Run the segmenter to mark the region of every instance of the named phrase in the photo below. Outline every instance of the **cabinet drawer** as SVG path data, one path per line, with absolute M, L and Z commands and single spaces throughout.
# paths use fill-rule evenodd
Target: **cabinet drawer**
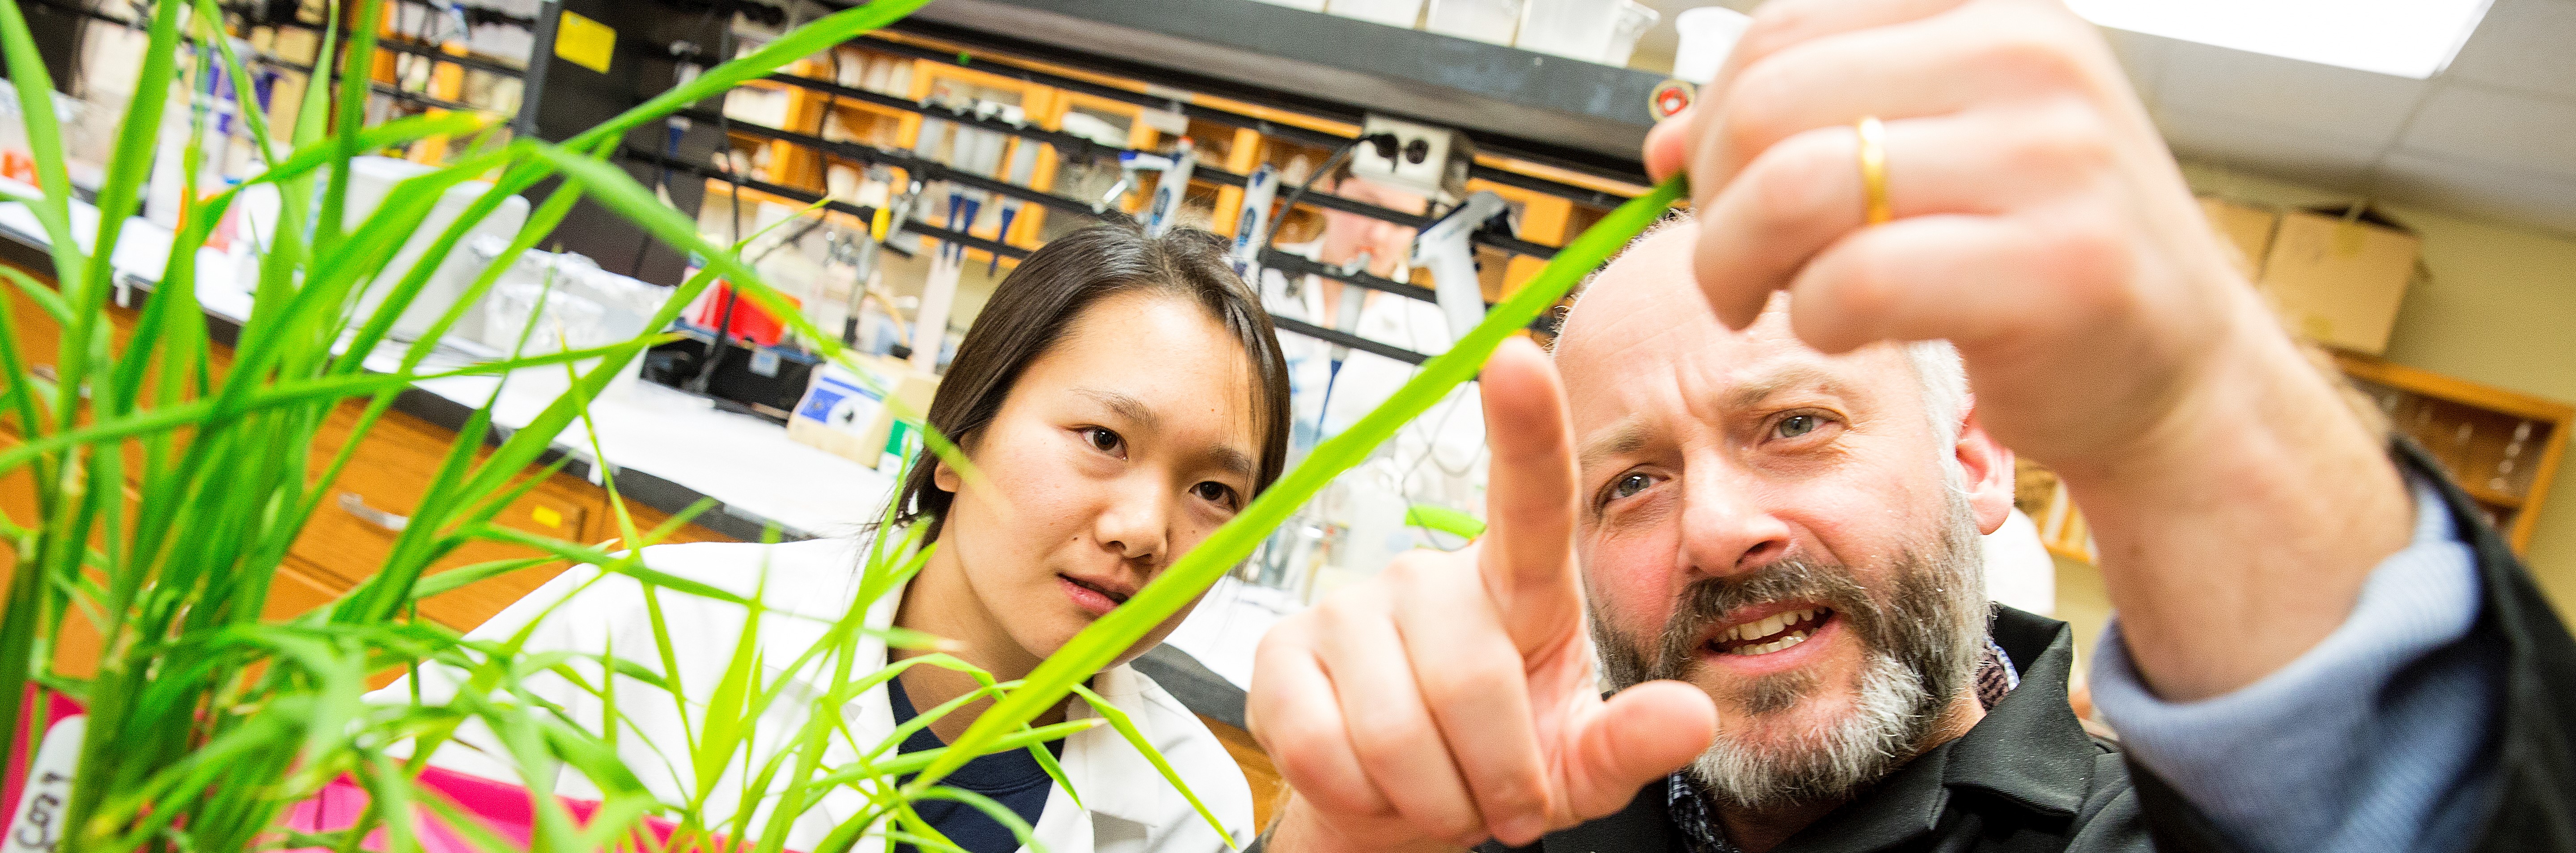
M 368 434 L 291 549 L 295 556 L 313 565 L 320 574 L 351 586 L 377 573 L 457 435 L 400 413 L 388 412 Z M 460 631 L 477 625 L 563 569 L 558 563 L 491 578 L 422 602 L 422 615 Z M 496 524 L 539 535 L 575 541 L 589 539 L 590 499 L 577 488 L 556 481 L 542 484 L 499 513 Z M 475 563 L 540 556 L 543 552 L 527 547 L 480 541 L 464 545 L 432 566 L 431 573 Z M 316 456 L 325 461 L 346 436 L 352 407 L 344 407 L 323 430 Z

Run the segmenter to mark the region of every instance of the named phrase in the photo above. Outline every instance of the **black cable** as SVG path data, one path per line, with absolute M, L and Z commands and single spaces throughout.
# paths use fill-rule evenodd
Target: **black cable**
M 668 161 L 678 159 L 682 133 L 673 123 L 680 120 L 667 116 L 663 119 L 665 140 L 662 153 L 664 160 L 658 163 L 653 188 L 667 195 L 672 170 Z M 628 277 L 640 279 L 641 266 L 648 256 L 653 240 L 651 232 L 639 230 L 638 248 L 630 265 Z M 678 82 L 678 70 L 696 58 L 695 45 L 685 42 L 675 42 L 668 48 L 673 57 L 675 89 Z M 683 56 L 683 45 L 687 46 L 687 56 Z M 726 166 L 730 167 L 730 158 L 728 153 Z M 726 151 L 730 151 L 729 138 Z M 701 208 L 704 202 L 702 193 Z
M 828 217 L 817 216 L 810 219 L 796 231 L 766 247 L 761 253 L 748 261 L 746 265 L 755 266 L 779 249 L 797 243 L 815 230 L 827 223 Z
M 714 331 L 715 335 L 698 375 L 687 383 L 686 390 L 705 395 L 724 354 L 731 348 L 730 327 L 739 297 L 734 285 L 727 283 Z M 732 90 L 728 88 L 718 99 L 718 121 L 723 147 L 722 170 L 730 186 L 729 246 L 741 243 L 740 201 L 741 181 L 732 164 L 733 150 L 729 117 L 724 108 Z M 719 33 L 718 57 L 732 56 L 732 15 L 727 13 Z M 710 6 L 707 14 L 711 19 L 717 10 Z
M 1264 250 L 1274 248 L 1277 236 L 1287 217 L 1292 214 L 1298 201 L 1306 194 L 1321 176 L 1337 167 L 1363 140 L 1353 139 L 1339 148 L 1318 168 L 1307 176 L 1301 184 L 1285 200 L 1279 211 L 1279 221 L 1274 223 L 1265 238 Z

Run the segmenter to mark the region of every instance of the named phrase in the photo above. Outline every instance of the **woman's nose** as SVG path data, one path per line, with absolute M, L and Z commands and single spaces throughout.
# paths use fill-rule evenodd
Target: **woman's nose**
M 1147 478 L 1138 477 L 1126 481 L 1107 502 L 1098 518 L 1096 536 L 1103 546 L 1119 553 L 1124 560 L 1156 560 L 1163 555 L 1167 544 L 1168 516 L 1172 501 L 1160 485 L 1144 483 Z

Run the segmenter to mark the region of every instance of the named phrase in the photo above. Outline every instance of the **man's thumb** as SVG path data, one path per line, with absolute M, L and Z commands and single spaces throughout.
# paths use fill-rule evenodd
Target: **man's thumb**
M 1566 768 L 1568 805 L 1580 819 L 1589 820 L 1615 813 L 1627 805 L 1643 785 L 1676 771 L 1706 750 L 1716 737 L 1716 706 L 1705 692 L 1689 684 L 1673 681 L 1652 681 L 1632 687 L 1610 697 L 1569 734 L 1575 739 Z

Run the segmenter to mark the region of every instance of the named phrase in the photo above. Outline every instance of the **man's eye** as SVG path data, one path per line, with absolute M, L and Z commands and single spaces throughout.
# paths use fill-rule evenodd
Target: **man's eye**
M 1233 508 L 1235 504 L 1233 487 L 1212 481 L 1204 481 L 1192 487 L 1192 493 L 1203 500 L 1229 508 Z
M 1116 453 L 1123 445 L 1123 439 L 1116 433 L 1105 428 L 1087 427 L 1080 430 L 1083 437 L 1094 449 L 1107 453 Z
M 1630 497 L 1652 486 L 1655 481 L 1650 476 L 1640 473 L 1628 473 L 1615 480 L 1609 492 L 1609 497 L 1614 500 Z
M 1775 427 L 1777 438 L 1795 438 L 1810 433 L 1819 427 L 1823 421 L 1818 416 L 1809 414 L 1797 414 L 1781 419 Z

